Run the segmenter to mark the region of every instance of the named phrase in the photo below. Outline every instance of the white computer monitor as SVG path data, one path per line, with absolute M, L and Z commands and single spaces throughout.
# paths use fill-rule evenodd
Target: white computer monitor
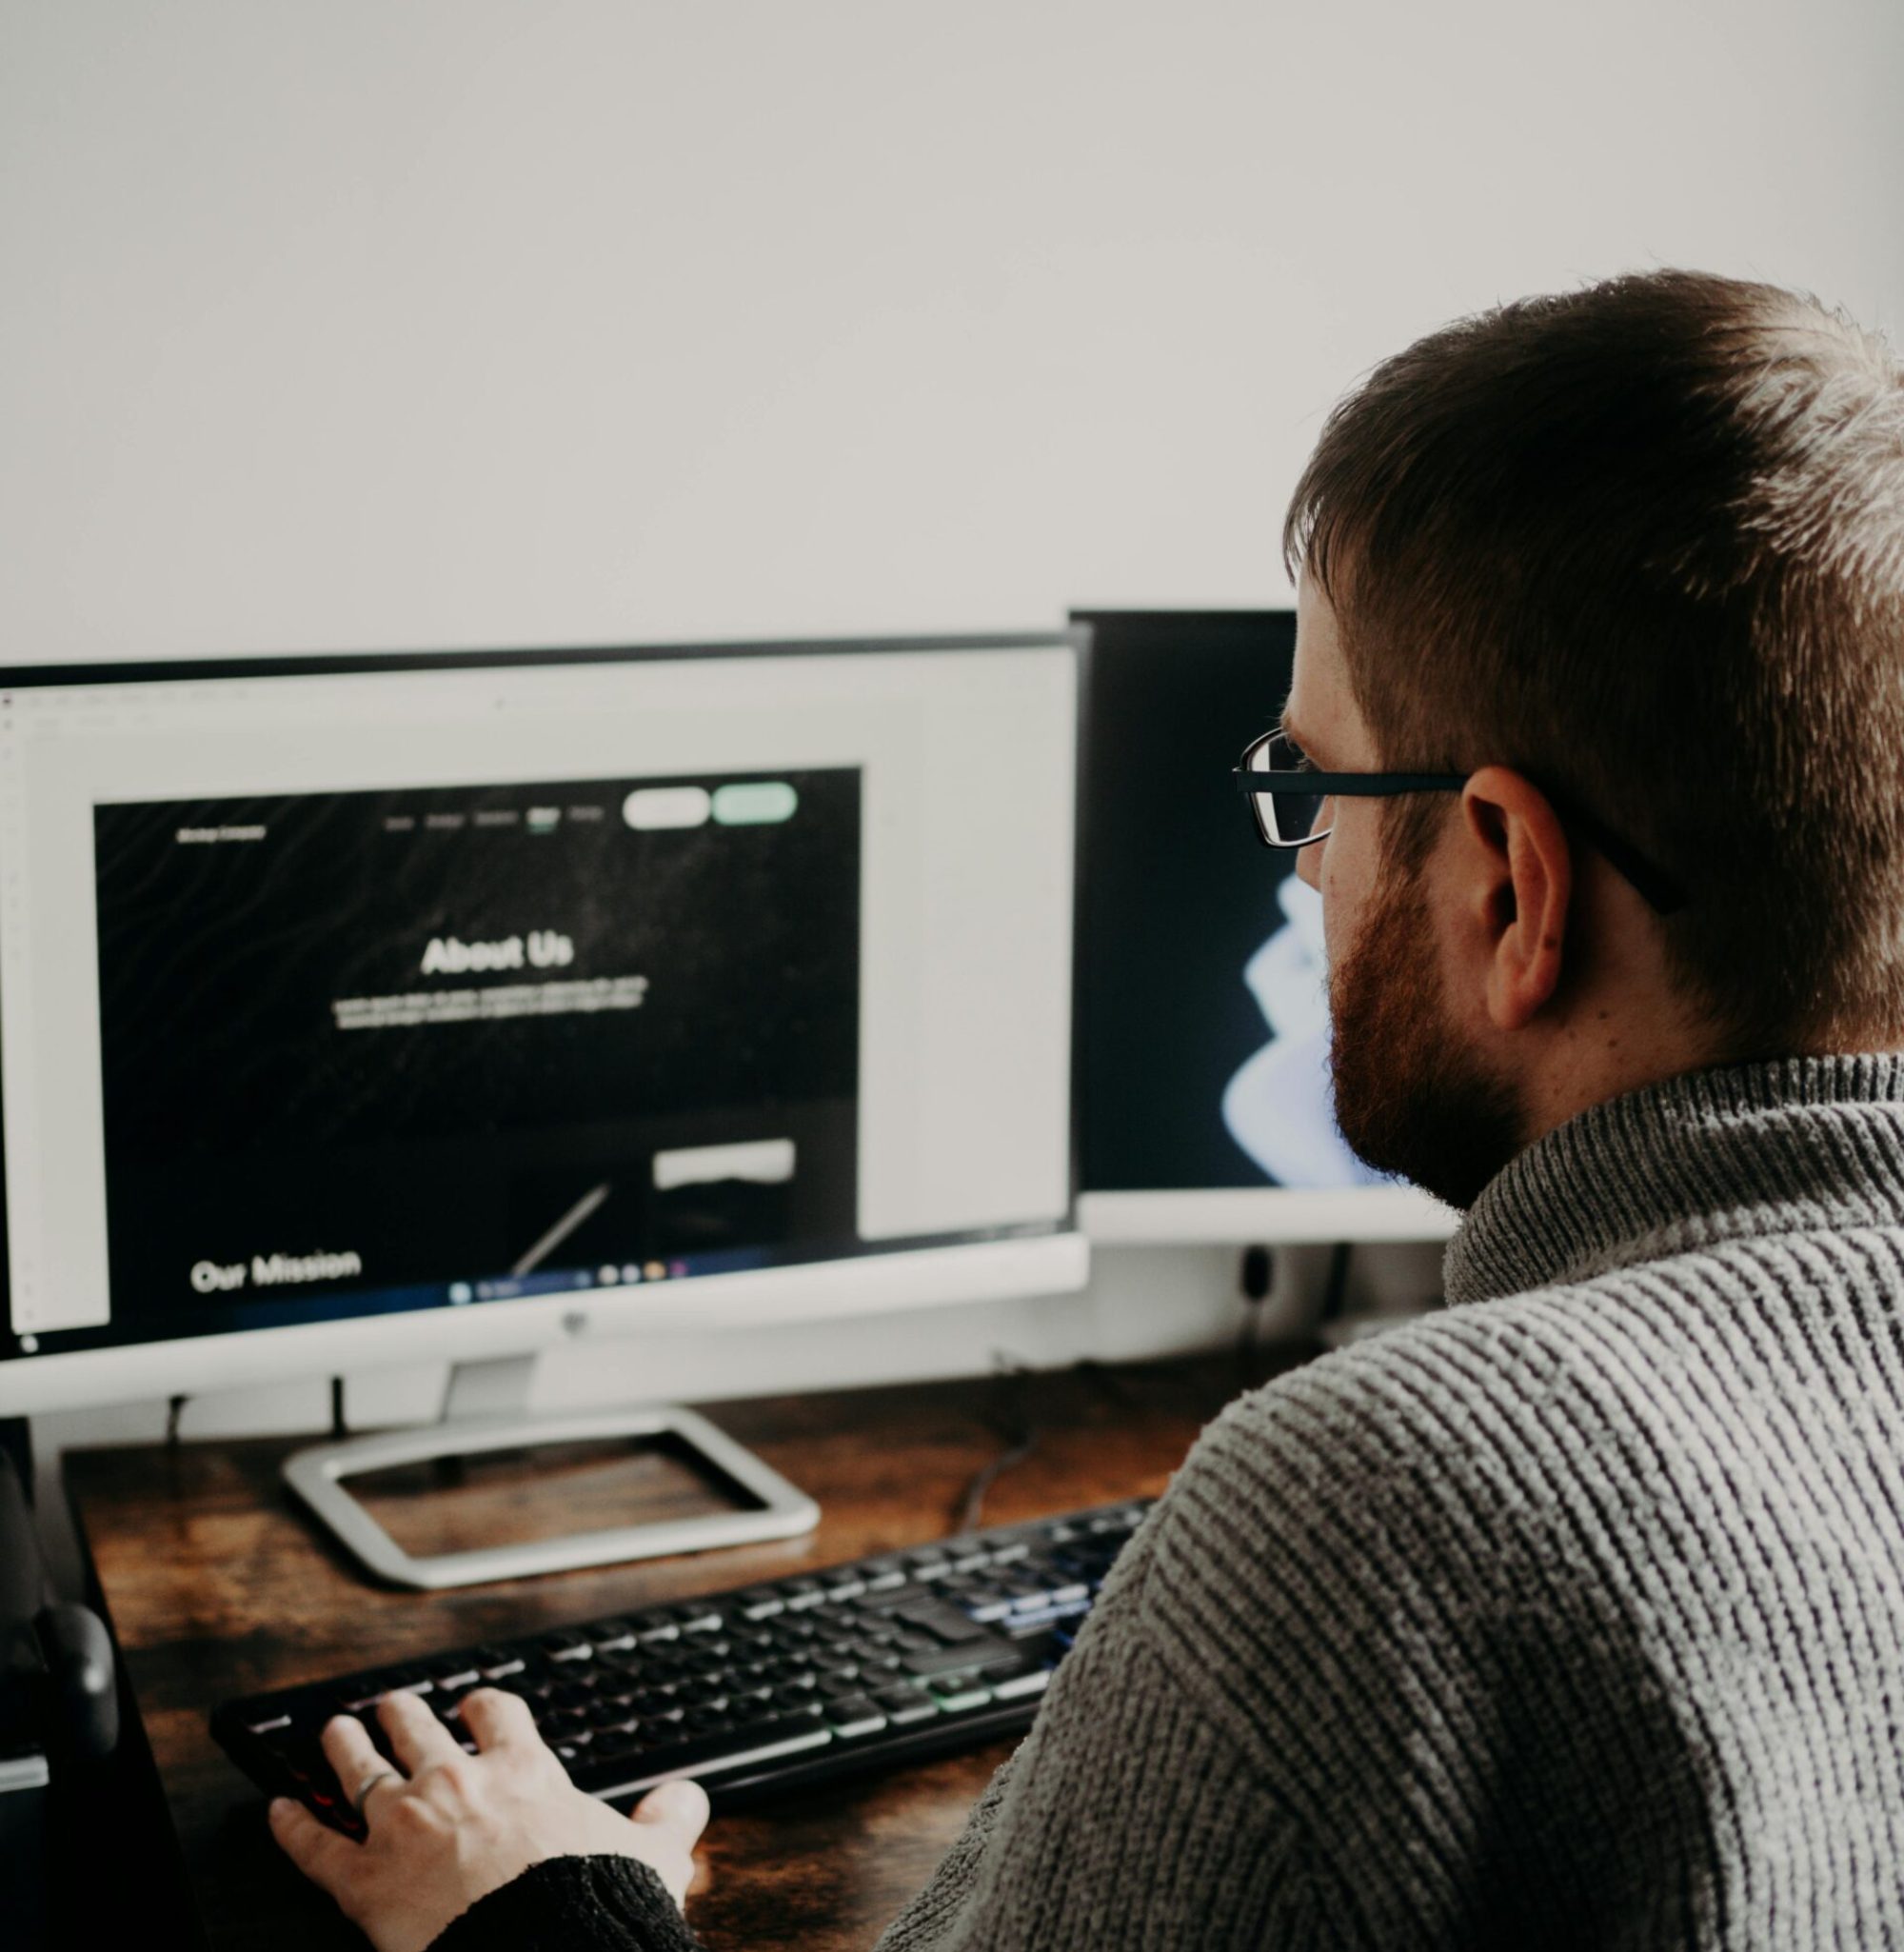
M 0 1416 L 431 1359 L 473 1364 L 589 1335 L 687 1326 L 719 1336 L 756 1323 L 1062 1290 L 1084 1280 L 1069 1142 L 1075 769 L 1081 637 L 1051 633 L 992 638 L 44 668 L 0 674 L 0 1148 L 5 1173 Z
M 1246 743 L 1275 723 L 1289 692 L 1295 628 L 1291 610 L 1074 612 L 1093 632 L 1084 741 L 1078 1063 L 1083 1227 L 1096 1243 L 1268 1243 L 1444 1239 L 1458 1217 L 1415 1188 L 1379 1180 L 1349 1153 L 1333 1122 L 1319 899 L 1293 874 L 1295 856 L 1261 848 L 1230 774 Z

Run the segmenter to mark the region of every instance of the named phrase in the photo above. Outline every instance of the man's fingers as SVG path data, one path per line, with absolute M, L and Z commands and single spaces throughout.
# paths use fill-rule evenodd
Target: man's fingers
M 502 1747 L 543 1745 L 528 1705 L 521 1697 L 487 1687 L 475 1691 L 465 1699 L 460 1717 L 481 1750 Z
M 699 1783 L 684 1778 L 658 1785 L 632 1809 L 630 1818 L 637 1823 L 666 1827 L 677 1833 L 684 1848 L 691 1850 L 706 1826 L 710 1808 L 708 1796 Z
M 386 1695 L 377 1711 L 398 1763 L 413 1776 L 431 1763 L 441 1763 L 462 1753 L 458 1744 L 432 1711 L 413 1695 L 404 1691 Z
M 693 1852 L 708 1819 L 708 1795 L 694 1782 L 683 1779 L 659 1785 L 630 1811 L 631 1820 L 650 1833 L 640 1852 L 661 1878 L 677 1903 L 683 1906 L 699 1871 Z
M 358 1847 L 322 1823 L 307 1810 L 290 1800 L 282 1798 L 272 1801 L 268 1810 L 269 1828 L 280 1846 L 304 1874 L 335 1898 Z
M 347 1798 L 355 1803 L 365 1785 L 380 1773 L 394 1773 L 389 1763 L 378 1752 L 367 1729 L 354 1716 L 337 1716 L 327 1723 L 321 1734 L 321 1746 Z

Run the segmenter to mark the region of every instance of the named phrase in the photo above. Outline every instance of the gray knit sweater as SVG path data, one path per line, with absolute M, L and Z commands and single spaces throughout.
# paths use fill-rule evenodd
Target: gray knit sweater
M 1797 1061 L 1689 1076 L 1593 1109 L 1524 1152 L 1482 1195 L 1447 1254 L 1448 1311 L 1308 1366 L 1237 1403 L 1209 1428 L 1123 1557 L 1025 1742 L 979 1803 L 966 1835 L 883 1942 L 884 1952 L 1274 1947 L 1755 1948 L 1904 1944 L 1904 1058 Z M 652 1913 L 625 1942 L 662 1945 Z M 480 1926 L 487 1900 L 445 1938 Z

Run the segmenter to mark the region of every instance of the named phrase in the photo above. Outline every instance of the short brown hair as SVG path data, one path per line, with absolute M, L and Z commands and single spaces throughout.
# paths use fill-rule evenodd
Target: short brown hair
M 1904 372 L 1882 343 L 1814 300 L 1770 286 L 1671 269 L 1505 306 L 1446 327 L 1379 366 L 1331 415 L 1290 506 L 1283 549 L 1335 606 L 1354 694 L 1387 766 L 1458 771 L 1503 762 L 1590 810 L 1683 883 L 1690 901 L 1662 923 L 1673 964 L 1741 1058 L 1904 1036 Z M 1400 831 L 1446 813 L 1405 802 Z

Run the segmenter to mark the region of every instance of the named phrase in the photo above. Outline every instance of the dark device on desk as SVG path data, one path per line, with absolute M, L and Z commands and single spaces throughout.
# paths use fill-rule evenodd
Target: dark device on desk
M 319 1731 L 334 1714 L 357 1716 L 387 1754 L 374 1708 L 387 1692 L 414 1693 L 464 1741 L 457 1709 L 474 1688 L 489 1684 L 522 1695 L 578 1787 L 623 1806 L 669 1778 L 694 1776 L 722 1806 L 1021 1733 L 1147 1504 L 1137 1502 L 1025 1524 L 515 1640 L 429 1655 L 401 1666 L 346 1675 L 224 1705 L 212 1715 L 213 1735 L 267 1794 L 294 1796 L 333 1826 L 356 1835 L 362 1825 L 318 1748 Z
M 81 1847 L 70 1822 L 90 1777 L 113 1754 L 118 1731 L 115 1668 L 109 1642 L 100 1620 L 86 1607 L 51 1601 L 28 1499 L 10 1455 L 0 1446 L 0 1892 L 5 1892 L 8 1944 L 24 1952 L 54 1943 L 55 1917 L 59 1887 L 72 1888 L 61 1870 Z

